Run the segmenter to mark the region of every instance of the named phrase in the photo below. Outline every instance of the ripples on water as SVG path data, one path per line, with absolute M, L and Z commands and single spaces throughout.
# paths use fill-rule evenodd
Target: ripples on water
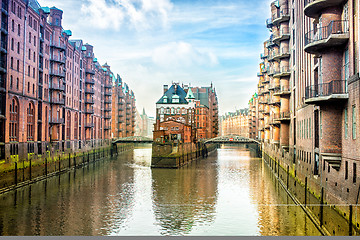
M 223 147 L 205 159 L 198 160 L 180 169 L 151 169 L 151 145 L 121 155 L 111 160 L 97 162 L 85 167 L 0 196 L 0 235 L 176 235 L 319 235 L 314 226 L 298 206 L 294 205 L 281 188 L 265 164 L 246 149 L 238 147 Z

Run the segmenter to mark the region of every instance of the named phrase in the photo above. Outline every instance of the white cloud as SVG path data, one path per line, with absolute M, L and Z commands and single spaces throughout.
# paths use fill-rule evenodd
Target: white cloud
M 172 42 L 160 47 L 156 48 L 153 53 L 152 59 L 154 63 L 162 67 L 182 69 L 183 68 L 195 66 L 212 66 L 217 64 L 218 62 L 217 58 L 214 53 L 209 51 L 196 48 L 190 44 L 185 42 L 179 41 L 181 42 Z
M 103 29 L 110 29 L 119 30 L 121 26 L 127 24 L 128 28 L 133 28 L 137 30 L 143 30 L 160 25 L 165 26 L 167 25 L 169 11 L 170 12 L 173 6 L 170 0 L 112 0 L 110 3 L 110 0 L 88 0 L 82 4 L 81 11 L 85 16 L 86 20 L 85 23 L 91 23 L 92 26 Z

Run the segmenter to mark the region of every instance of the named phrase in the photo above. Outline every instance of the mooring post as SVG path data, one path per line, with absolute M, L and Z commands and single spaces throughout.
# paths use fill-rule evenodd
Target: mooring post
M 287 189 L 289 189 L 289 166 L 287 166 Z
M 58 163 L 59 167 L 59 173 L 61 169 L 61 156 L 59 156 L 59 165 Z
M 15 162 L 15 185 L 17 185 L 17 162 Z
M 353 213 L 353 209 L 352 205 L 349 205 L 349 236 L 352 236 L 352 223 Z
M 47 176 L 47 158 L 45 156 L 45 176 Z
M 32 161 L 30 156 L 29 163 L 29 179 L 31 182 L 32 178 Z
M 74 159 L 73 157 L 74 164 L 75 169 L 76 167 L 76 154 L 74 154 Z
M 304 194 L 305 198 L 304 202 L 305 208 L 307 204 L 307 191 L 308 179 L 309 178 L 305 177 L 305 190 Z
M 71 167 L 71 154 L 69 152 L 69 170 Z
M 320 220 L 319 218 L 320 222 L 320 226 L 324 225 L 323 224 L 323 207 L 324 189 L 322 186 L 321 191 L 320 206 Z

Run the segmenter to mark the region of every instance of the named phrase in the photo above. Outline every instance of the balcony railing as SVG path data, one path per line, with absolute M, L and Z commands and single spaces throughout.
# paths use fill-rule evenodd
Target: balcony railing
M 63 70 L 55 69 L 51 69 L 50 74 L 51 75 L 60 77 L 64 78 L 65 76 L 65 72 Z
M 51 104 L 55 104 L 64 105 L 65 103 L 65 99 L 53 98 L 51 98 L 50 102 Z
M 87 74 L 95 75 L 95 70 L 90 69 L 86 69 L 85 72 Z
M 49 122 L 51 123 L 49 124 L 64 124 L 64 119 L 62 118 L 51 118 Z
M 276 13 L 272 15 L 272 21 L 274 25 L 275 25 L 281 22 L 288 21 L 290 18 L 290 9 L 288 8 L 283 8 L 279 9 Z
M 342 45 L 348 41 L 349 37 L 347 33 L 349 33 L 349 21 L 345 20 L 337 20 L 335 21 L 331 21 L 327 26 L 319 28 L 314 29 L 305 34 L 305 51 L 309 53 L 317 53 L 318 51 L 328 47 L 332 47 Z
M 94 104 L 94 100 L 92 99 L 85 99 L 85 103 L 88 104 Z
M 282 27 L 279 32 L 275 34 L 274 32 L 274 36 L 273 40 L 274 42 L 278 42 L 284 40 L 286 40 L 290 38 L 290 34 L 289 29 L 288 27 Z
M 65 91 L 65 86 L 61 84 L 56 84 L 50 83 L 49 89 L 51 90 L 64 91 Z
M 318 85 L 307 86 L 305 90 L 305 99 L 307 103 L 311 103 L 330 100 L 340 100 L 347 99 L 348 97 L 347 81 L 345 80 L 333 80 L 333 81 L 326 83 L 316 84 Z
M 94 114 L 94 109 L 92 108 L 87 109 L 85 110 L 85 114 Z
M 66 58 L 64 57 L 62 57 L 58 55 L 52 55 L 54 56 L 50 56 L 50 61 L 54 61 L 62 63 L 65 63 L 66 62 Z
M 85 82 L 87 84 L 95 84 L 95 80 L 93 79 L 86 79 Z
M 281 77 L 290 75 L 291 72 L 289 66 L 284 66 L 279 69 L 281 70 L 276 70 L 273 75 L 275 76 L 273 77 Z
M 50 47 L 57 48 L 63 50 L 67 49 L 66 48 L 66 45 L 62 43 L 58 42 L 53 42 L 51 40 L 50 44 Z
M 94 89 L 85 89 L 85 94 L 94 94 L 95 93 Z

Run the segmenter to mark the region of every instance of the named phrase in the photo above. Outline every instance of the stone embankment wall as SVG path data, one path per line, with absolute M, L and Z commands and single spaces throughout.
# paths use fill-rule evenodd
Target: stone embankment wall
M 196 159 L 200 157 L 205 157 L 211 152 L 216 149 L 216 144 L 204 144 L 200 142 L 196 144 L 192 143 L 181 143 L 177 144 L 173 143 L 156 143 L 154 142 L 152 146 L 152 159 L 151 168 L 178 168 L 187 164 Z
M 9 163 L 0 164 L 0 193 L 6 192 L 52 176 L 66 172 L 74 168 L 79 168 L 93 162 L 108 158 L 118 153 L 133 149 L 133 144 L 117 144 L 113 146 L 109 144 L 92 149 L 87 149 L 80 152 L 67 152 L 67 153 L 56 151 L 47 151 L 45 154 L 37 156 L 33 154 L 28 155 L 27 159 L 14 159 Z
M 310 218 L 324 235 L 336 235 L 340 236 L 353 235 L 360 235 L 360 207 L 352 203 L 345 203 L 338 198 L 335 198 L 331 192 L 327 190 L 326 186 L 321 186 L 321 176 L 315 176 L 306 169 L 307 165 L 303 164 L 299 158 L 290 153 L 281 151 L 277 146 L 264 143 L 262 147 L 263 160 L 267 163 L 281 184 L 297 204 L 301 206 Z

